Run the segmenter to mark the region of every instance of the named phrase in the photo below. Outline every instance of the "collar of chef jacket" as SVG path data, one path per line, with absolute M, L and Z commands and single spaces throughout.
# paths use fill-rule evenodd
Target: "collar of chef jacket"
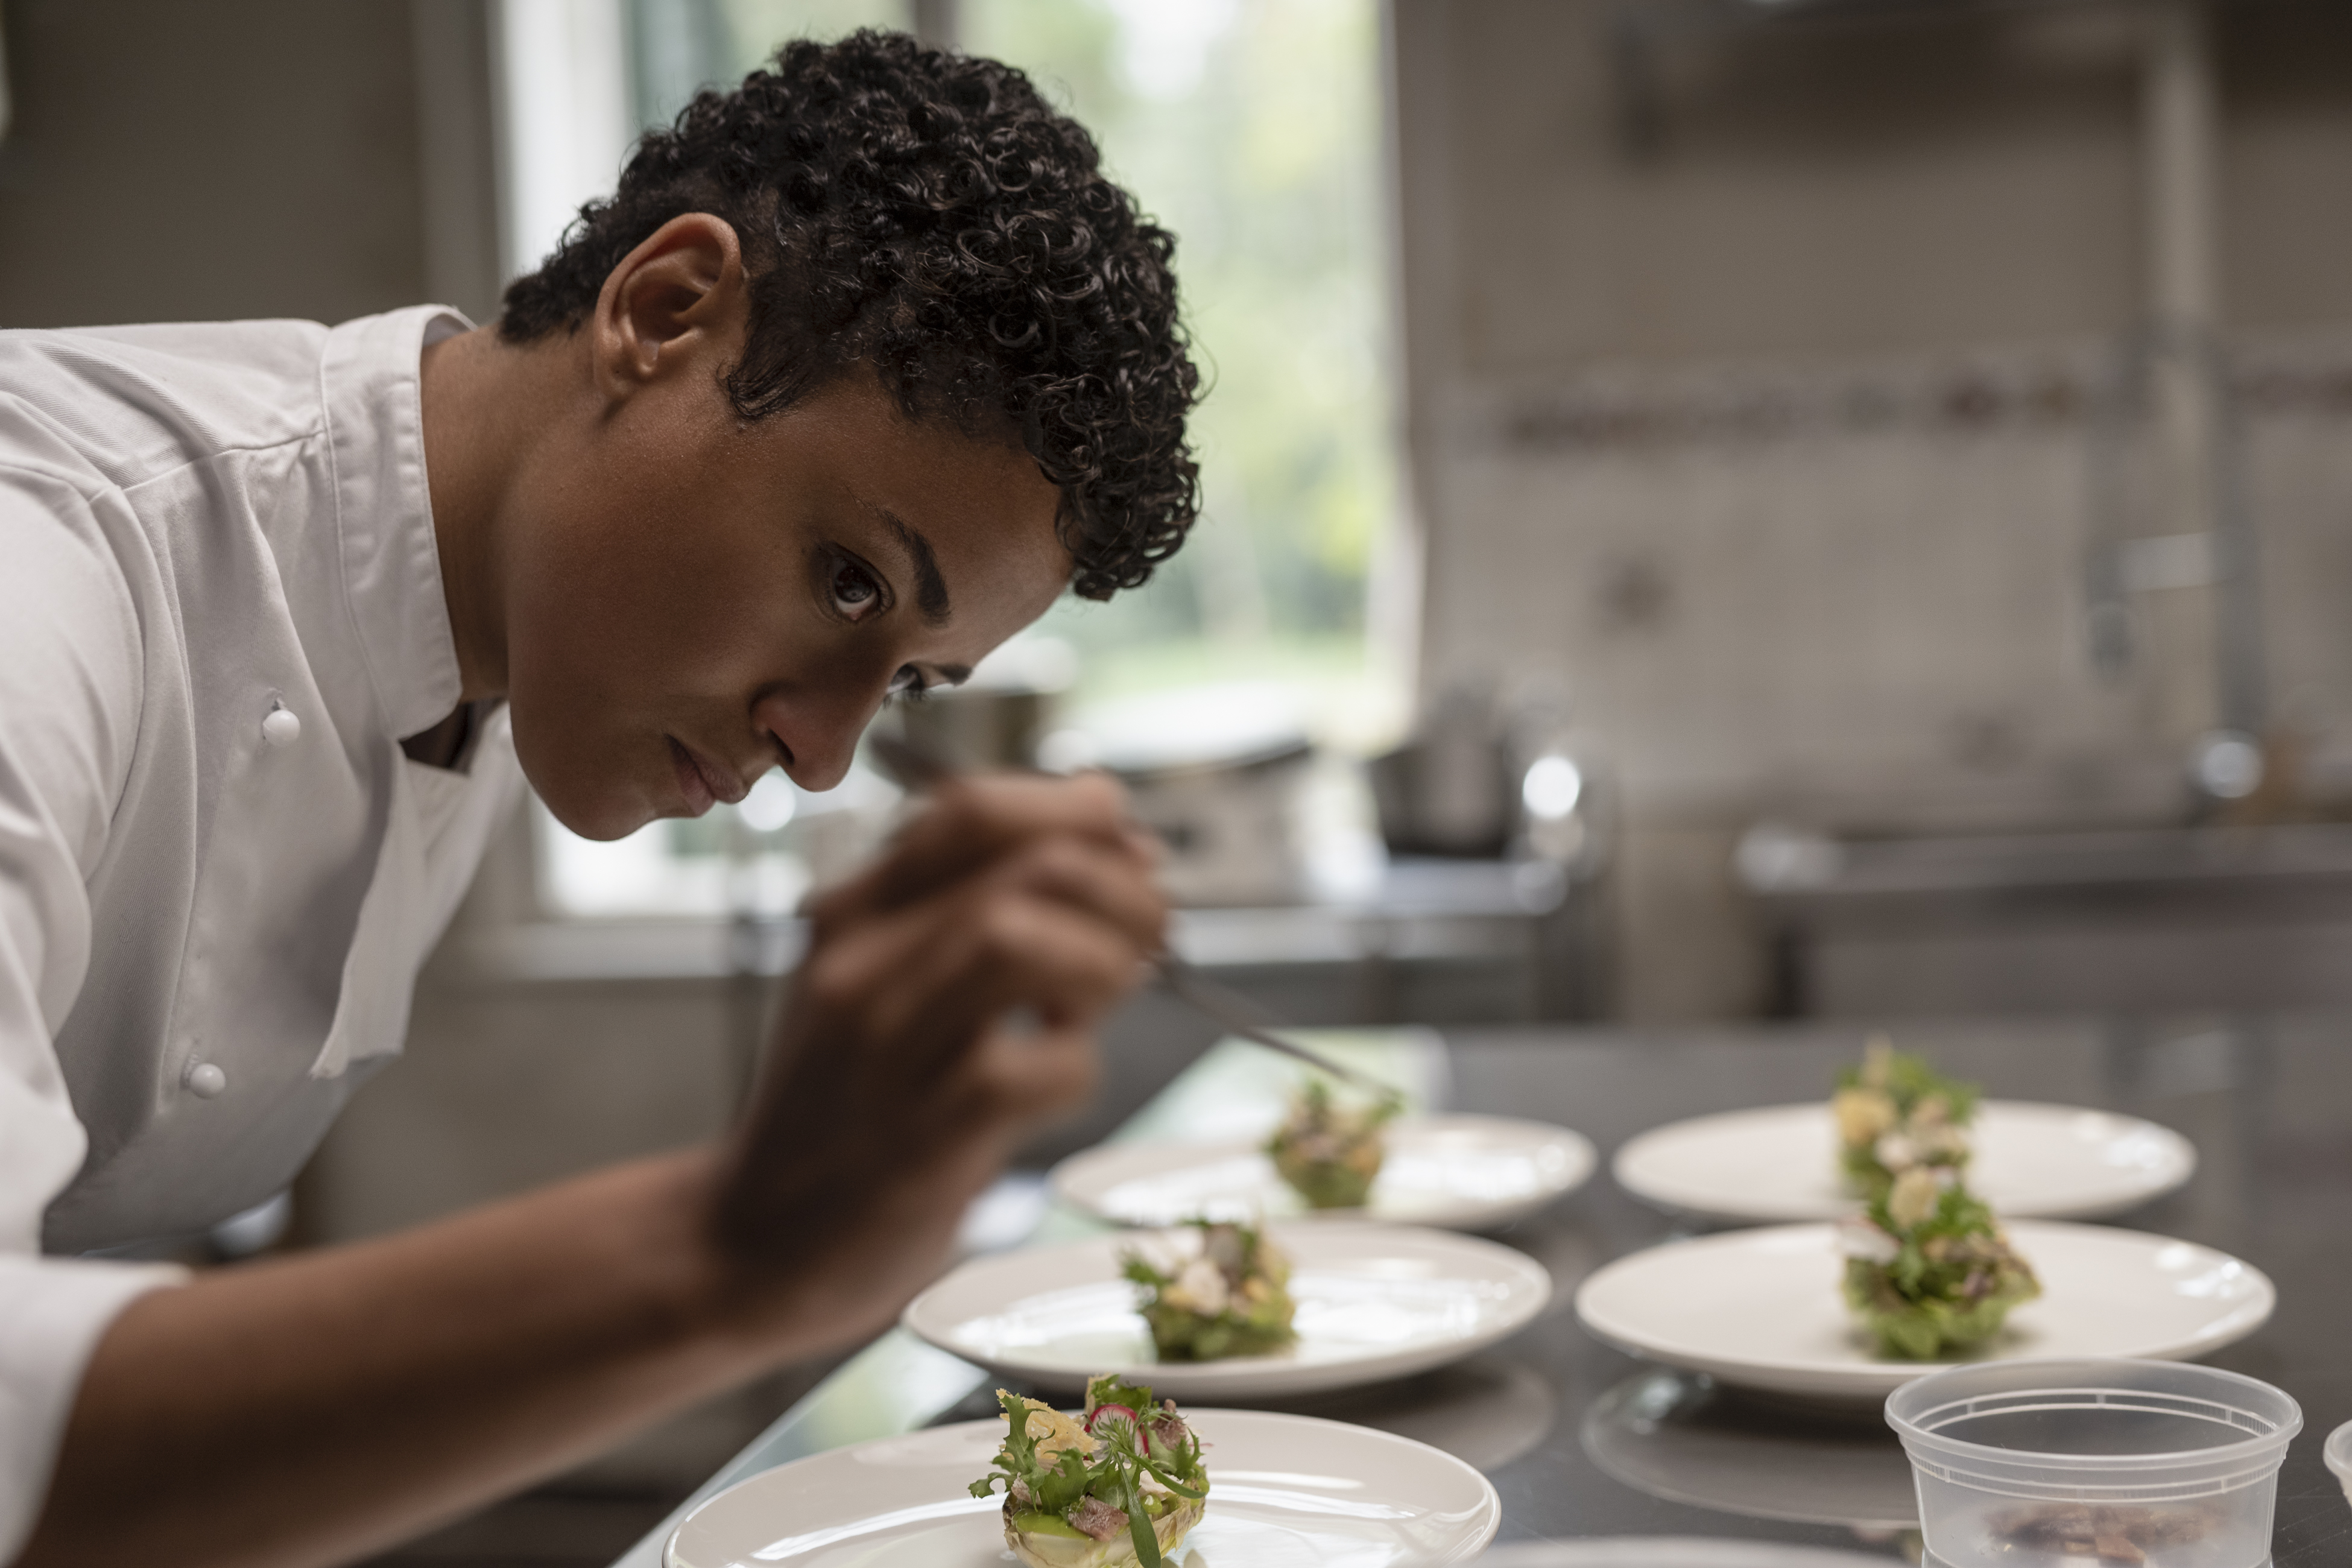
M 397 741 L 445 718 L 461 696 L 425 483 L 418 381 L 422 348 L 467 326 L 450 311 L 424 307 L 340 325 L 265 322 L 36 334 L 0 370 L 0 390 L 37 383 L 41 407 L 110 483 L 88 498 L 92 531 L 118 570 L 140 632 L 135 745 L 96 863 L 87 868 L 89 967 L 54 1041 L 72 1109 L 89 1140 L 79 1172 L 47 1206 L 42 1242 L 56 1252 L 198 1229 L 268 1196 L 291 1181 L 355 1086 L 402 1047 L 415 975 L 520 790 L 505 712 L 488 717 L 457 771 L 409 762 Z

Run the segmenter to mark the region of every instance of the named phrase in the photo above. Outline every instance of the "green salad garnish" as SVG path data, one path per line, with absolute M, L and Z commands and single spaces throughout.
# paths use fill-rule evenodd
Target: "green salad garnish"
M 1832 1106 L 1839 1135 L 1841 1170 L 1849 1189 L 1866 1199 L 1877 1201 L 1905 1171 L 1916 1168 L 1963 1170 L 1971 1156 L 1966 1131 L 1975 1115 L 1979 1097 L 1978 1086 L 1943 1077 L 1922 1057 L 1897 1052 L 1883 1036 L 1870 1042 L 1861 1066 L 1841 1070 Z
M 1864 1217 L 1841 1223 L 1841 1246 L 1846 1257 L 1843 1290 L 1849 1308 L 1872 1334 L 1883 1354 L 1900 1359 L 1926 1360 L 1982 1343 L 2000 1331 L 2011 1308 L 2042 1294 L 2032 1268 L 2013 1250 L 1988 1205 L 1952 1179 L 1921 1167 L 1900 1175 Z
M 1402 1099 L 1391 1091 L 1367 1106 L 1347 1107 L 1337 1102 L 1328 1085 L 1318 1079 L 1307 1080 L 1286 1118 L 1265 1146 L 1280 1176 L 1314 1209 L 1363 1206 L 1385 1158 L 1384 1125 L 1402 1110 Z
M 1287 1290 L 1289 1259 L 1256 1228 L 1234 1223 L 1194 1221 L 1201 1243 L 1199 1254 L 1171 1269 L 1137 1250 L 1123 1255 L 1123 1275 L 1144 1289 L 1139 1307 L 1162 1361 L 1202 1361 L 1269 1352 L 1292 1341 L 1295 1304 Z
M 1084 1536 L 1100 1542 L 1124 1528 L 1143 1568 L 1159 1568 L 1163 1560 L 1155 1523 L 1171 1512 L 1203 1504 L 1209 1489 L 1199 1441 L 1170 1400 L 1155 1405 L 1151 1389 L 1105 1374 L 1089 1381 L 1084 1415 L 1075 1418 L 1037 1401 L 998 1390 L 1009 1428 L 989 1475 L 971 1484 L 971 1496 L 984 1499 L 1003 1487 L 1009 1533 Z

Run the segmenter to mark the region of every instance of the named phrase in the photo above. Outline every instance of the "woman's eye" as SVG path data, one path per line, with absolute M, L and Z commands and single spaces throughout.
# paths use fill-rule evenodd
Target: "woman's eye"
M 834 609 L 845 619 L 854 622 L 863 619 L 881 605 L 882 595 L 879 584 L 866 569 L 853 563 L 844 562 L 835 565 L 829 586 Z

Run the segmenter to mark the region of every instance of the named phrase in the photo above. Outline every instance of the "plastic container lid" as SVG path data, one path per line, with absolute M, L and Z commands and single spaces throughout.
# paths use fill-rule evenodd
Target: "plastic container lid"
M 2126 1360 L 2002 1361 L 1962 1366 L 1917 1379 L 1889 1395 L 1885 1412 L 1920 1475 L 1998 1496 L 2095 1503 L 2174 1500 L 2224 1493 L 2273 1478 L 2289 1443 L 2303 1425 L 2300 1408 L 2285 1393 L 2251 1377 L 2189 1363 Z

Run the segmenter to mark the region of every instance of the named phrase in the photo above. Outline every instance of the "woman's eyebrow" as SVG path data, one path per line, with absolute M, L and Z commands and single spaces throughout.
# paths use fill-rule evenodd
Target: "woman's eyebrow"
M 949 587 L 940 571 L 932 547 L 924 535 L 886 507 L 873 508 L 906 552 L 915 583 L 915 604 L 925 624 L 934 626 L 944 626 L 952 615 Z

